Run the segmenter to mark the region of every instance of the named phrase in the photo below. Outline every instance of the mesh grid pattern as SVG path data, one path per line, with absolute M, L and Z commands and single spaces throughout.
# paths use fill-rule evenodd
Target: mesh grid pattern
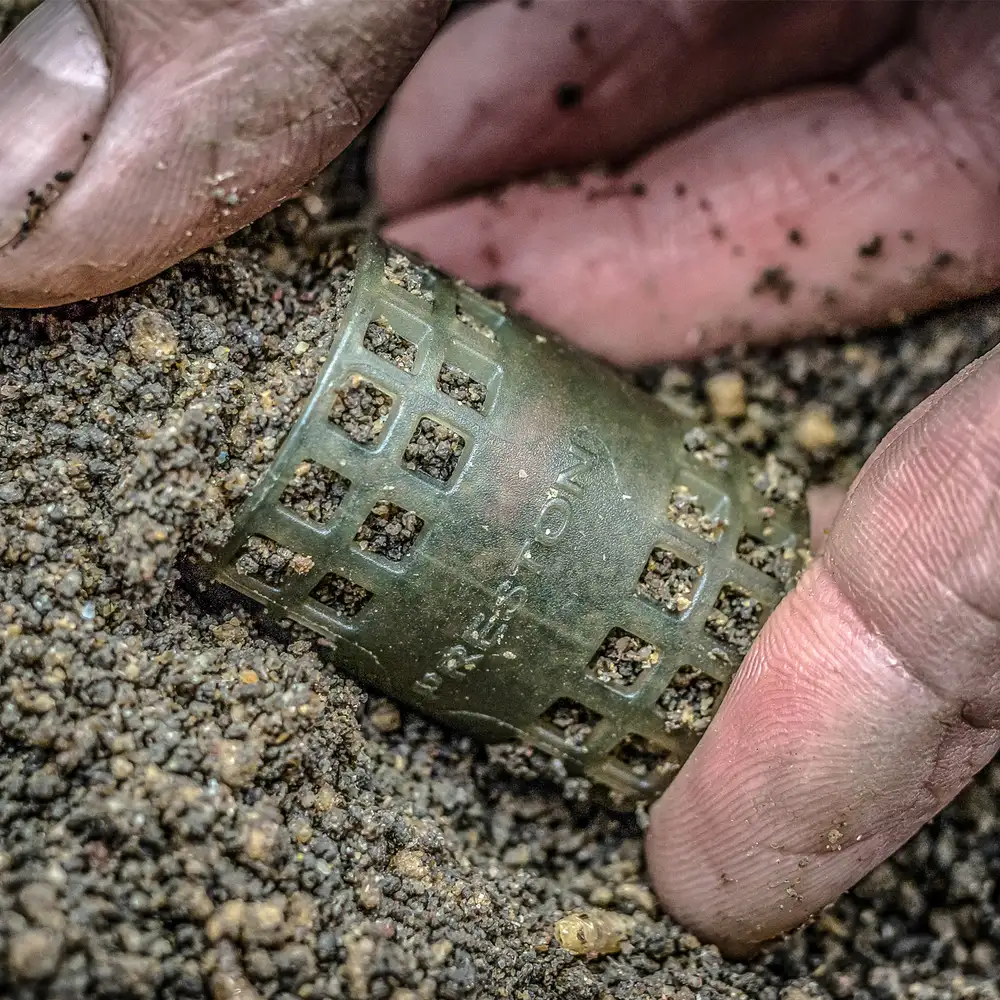
M 675 676 L 685 690 L 713 692 L 702 701 L 713 713 L 743 654 L 732 625 L 720 624 L 719 595 L 749 595 L 763 622 L 798 569 L 804 516 L 767 503 L 755 492 L 745 457 L 685 446 L 685 427 L 671 414 L 530 324 L 511 320 L 500 306 L 370 240 L 361 247 L 353 303 L 318 384 L 269 471 L 238 514 L 236 532 L 216 562 L 215 578 L 264 606 L 276 619 L 295 619 L 329 641 L 336 662 L 364 681 L 485 740 L 524 738 L 611 790 L 620 802 L 660 793 L 705 729 L 705 718 L 664 712 Z M 362 527 L 379 503 L 412 513 L 420 522 L 419 544 L 396 562 L 358 544 Z M 344 489 L 330 518 L 319 522 L 280 502 L 303 462 L 316 463 L 339 476 Z M 273 583 L 239 570 L 239 555 L 250 536 L 262 537 L 299 557 L 299 570 Z M 424 475 L 410 460 L 416 432 L 427 420 L 451 433 L 426 440 L 429 455 L 448 476 Z M 672 601 L 649 588 L 650 562 L 685 573 Z M 476 407 L 442 388 L 440 372 L 456 367 L 478 387 Z M 408 345 L 404 367 L 394 355 L 371 350 L 373 321 Z M 350 605 L 349 615 L 314 595 L 332 579 Z M 777 580 L 772 559 L 748 547 L 747 538 L 783 554 L 786 581 Z M 679 519 L 670 499 L 697 496 L 698 518 Z M 345 393 L 361 384 L 373 386 L 377 395 L 344 407 Z

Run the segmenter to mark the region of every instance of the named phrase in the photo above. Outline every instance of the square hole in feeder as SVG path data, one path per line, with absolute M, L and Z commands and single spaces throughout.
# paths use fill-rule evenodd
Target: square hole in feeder
M 726 528 L 726 520 L 709 514 L 697 495 L 684 484 L 673 486 L 667 510 L 667 517 L 684 530 L 689 531 L 711 542 L 717 541 Z
M 454 364 L 446 362 L 442 365 L 438 376 L 437 383 L 439 390 L 454 399 L 460 404 L 468 406 L 479 413 L 483 410 L 487 396 L 487 386 Z
M 609 633 L 591 662 L 590 667 L 600 681 L 610 686 L 621 689 L 631 689 L 641 681 L 649 669 L 659 662 L 660 654 L 652 644 L 624 630 L 615 628 Z
M 476 310 L 471 306 L 465 307 L 460 303 L 456 303 L 455 309 L 458 320 L 465 326 L 491 341 L 495 341 L 495 332 L 487 323 L 475 315 Z
M 408 373 L 412 373 L 415 361 L 417 349 L 415 345 L 395 332 L 387 319 L 382 315 L 368 324 L 363 341 L 365 349 Z
M 280 502 L 295 512 L 313 521 L 324 523 L 330 519 L 342 502 L 350 486 L 350 480 L 316 461 L 304 460 L 296 467 L 294 476 L 281 494 Z
M 419 422 L 416 429 L 404 453 L 403 464 L 407 469 L 418 472 L 442 482 L 447 482 L 454 472 L 465 446 L 465 438 L 456 431 L 428 417 L 422 417 Z
M 744 533 L 739 540 L 736 549 L 737 556 L 743 561 L 783 584 L 788 585 L 795 576 L 797 565 L 796 553 L 793 549 L 775 545 L 748 533 Z
M 313 558 L 298 553 L 264 536 L 252 535 L 246 541 L 234 560 L 234 567 L 238 573 L 255 578 L 270 586 L 277 587 L 290 577 L 296 575 L 305 575 L 312 570 L 314 563 Z
M 329 421 L 345 432 L 349 438 L 359 444 L 367 445 L 376 442 L 384 429 L 393 401 L 393 397 L 369 381 L 354 375 L 345 386 L 337 390 L 329 414 Z
M 670 732 L 688 730 L 700 733 L 706 729 L 718 707 L 723 683 L 690 666 L 684 665 L 677 670 L 669 686 L 656 703 L 657 710 L 663 716 L 666 730 Z
M 702 573 L 702 567 L 692 565 L 670 551 L 659 548 L 653 548 L 636 588 L 637 594 L 657 603 L 669 611 L 680 613 L 690 607 Z
M 577 748 L 581 748 L 602 716 L 570 698 L 561 698 L 552 704 L 543 714 L 542 719 L 555 729 L 566 742 Z
M 362 550 L 382 555 L 393 561 L 399 561 L 409 553 L 424 525 L 424 521 L 414 511 L 409 511 L 387 500 L 380 500 L 373 508 L 359 529 L 354 539 Z
M 427 268 L 415 263 L 397 251 L 390 251 L 387 256 L 384 273 L 387 280 L 417 298 L 431 304 L 434 299 L 435 278 Z
M 312 592 L 310 596 L 334 612 L 338 617 L 351 618 L 358 614 L 374 595 L 367 589 L 335 573 L 327 573 Z
M 679 765 L 673 760 L 670 751 L 656 746 L 642 736 L 631 734 L 615 747 L 612 756 L 636 777 L 643 779 L 662 777 L 679 769 Z
M 743 656 L 748 652 L 762 625 L 763 607 L 759 601 L 740 588 L 728 584 L 723 586 L 713 609 L 709 614 L 705 626 L 706 630 L 716 638 L 731 645 Z
M 684 448 L 697 461 L 717 470 L 725 470 L 729 464 L 730 447 L 727 443 L 700 427 L 695 427 L 686 433 L 683 439 Z

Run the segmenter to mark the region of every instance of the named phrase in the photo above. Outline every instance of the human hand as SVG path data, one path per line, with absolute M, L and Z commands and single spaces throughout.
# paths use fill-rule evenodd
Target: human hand
M 522 310 L 615 361 L 629 363 L 690 356 L 721 346 L 886 320 L 1000 285 L 1000 11 L 993 5 L 720 4 L 541 0 L 533 5 L 500 3 L 475 11 L 440 33 L 393 101 L 376 153 L 376 185 L 384 207 L 398 218 L 387 235 L 476 284 L 506 286 Z M 857 479 L 819 558 L 765 626 L 700 746 L 651 814 L 647 859 L 660 897 L 676 918 L 733 953 L 744 952 L 802 921 L 878 864 L 948 802 L 993 755 L 1000 744 L 1000 356 L 996 351 L 971 366 L 894 429 Z M 583 172 L 573 184 L 517 183 L 480 198 L 462 194 L 520 175 L 643 154 L 612 176 Z M 820 85 L 821 80 L 864 68 L 851 83 Z
M 404 76 L 442 21 L 448 0 L 169 0 L 47 0 L 0 47 L 0 306 L 49 306 L 128 288 L 254 220 L 291 195 L 328 163 L 367 123 Z
M 997 228 L 1000 15 L 992 5 L 917 8 L 895 4 L 684 4 L 667 0 L 566 0 L 475 8 L 441 35 L 397 97 L 378 146 L 375 180 L 385 209 L 399 218 L 389 235 L 471 280 L 519 290 L 519 308 L 621 363 L 691 355 L 728 343 L 881 320 L 1000 285 Z M 831 532 L 826 552 L 770 620 L 698 750 L 652 815 L 649 862 L 661 897 L 676 917 L 733 951 L 745 949 L 799 922 L 887 855 L 948 800 L 995 752 L 1000 724 L 997 483 L 1000 479 L 1000 355 L 980 361 L 895 429 L 862 474 Z M 398 81 L 437 25 L 441 4 L 308 2 L 301 5 L 191 0 L 185 14 L 104 0 L 97 32 L 71 0 L 48 0 L 47 11 L 0 51 L 0 229 L 0 304 L 50 305 L 126 287 L 242 225 L 292 193 L 356 132 Z M 455 199 L 464 191 L 544 168 L 629 156 L 661 143 L 615 178 L 584 176 L 577 187 L 519 184 L 498 197 Z M 29 187 L 50 200 L 27 233 L 18 240 Z M 873 66 L 856 85 L 804 87 L 866 64 Z M 114 56 L 110 78 L 100 54 L 103 44 Z

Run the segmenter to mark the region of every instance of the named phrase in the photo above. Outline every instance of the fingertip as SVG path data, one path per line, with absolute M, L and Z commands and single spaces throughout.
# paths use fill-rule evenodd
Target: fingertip
M 603 162 L 623 162 L 670 132 L 758 94 L 783 90 L 794 83 L 838 76 L 884 46 L 900 25 L 904 7 L 896 2 L 868 5 L 837 1 L 816 5 L 733 2 L 692 4 L 683 0 L 632 0 L 626 7 L 601 0 L 540 2 L 471 4 L 439 34 L 392 100 L 375 145 L 373 171 L 378 199 L 387 213 L 395 217 L 510 178 Z
M 1000 463 L 996 419 L 1000 366 L 1000 350 L 993 350 L 920 406 L 879 448 L 862 471 L 832 529 L 829 546 L 767 621 L 703 739 L 652 813 L 647 848 L 651 876 L 662 902 L 675 918 L 731 954 L 743 954 L 800 923 L 871 870 L 949 802 L 1000 748 L 996 658 L 1000 595 L 996 586 L 1000 524 L 995 514 Z M 828 520 L 839 497 L 826 489 L 811 497 L 816 527 Z
M 653 809 L 647 844 L 651 877 L 661 901 L 675 919 L 732 955 L 745 954 L 802 922 L 880 861 L 938 807 L 920 781 L 931 781 L 927 748 L 937 743 L 939 723 L 932 718 L 941 705 L 903 673 L 890 669 L 891 655 L 847 608 L 821 559 L 806 572 L 797 590 L 775 611 L 741 669 L 716 718 L 677 778 Z M 906 734 L 896 733 L 898 712 L 914 721 Z
M 739 106 L 659 146 L 619 175 L 595 170 L 538 182 L 512 184 L 488 197 L 472 197 L 403 218 L 393 230 L 400 241 L 474 284 L 499 284 L 518 291 L 517 309 L 617 364 L 641 364 L 697 356 L 733 343 L 764 342 L 897 321 L 899 317 L 988 291 L 1000 280 L 1000 243 L 994 221 L 998 173 L 989 148 L 967 151 L 967 121 L 979 106 L 965 92 L 994 70 L 986 52 L 949 24 L 925 45 L 904 46 L 856 86 L 817 87 Z M 896 79 L 935 77 L 935 51 L 950 46 L 967 52 L 969 66 L 955 80 L 939 81 L 950 96 L 938 104 L 902 98 Z M 948 16 L 976 20 L 976 7 Z M 992 97 L 981 113 L 994 114 Z
M 430 41 L 446 11 L 445 0 L 303 0 L 294 4 L 262 4 L 252 17 L 225 0 L 188 1 L 163 9 L 131 4 L 100 4 L 100 51 L 112 51 L 114 97 L 101 112 L 84 160 L 57 202 L 45 206 L 23 237 L 0 252 L 0 303 L 14 307 L 43 307 L 106 294 L 134 285 L 256 219 L 301 188 L 360 131 L 394 89 Z M 51 156 L 63 152 L 58 133 L 34 135 L 47 171 Z M 4 139 L 4 114 L 16 127 L 25 110 L 5 91 L 0 109 L 0 140 Z M 69 122 L 71 136 L 81 137 L 79 119 L 58 110 L 35 123 Z M 42 10 L 80 10 L 72 0 L 48 0 Z M 0 214 L 4 209 L 2 184 L 9 179 L 0 171 Z M 59 68 L 58 46 L 47 56 Z
M 0 108 L 0 248 L 28 233 L 38 218 L 54 204 L 74 178 L 88 152 L 108 102 L 110 75 L 101 44 L 89 19 L 73 0 L 48 0 L 29 15 L 0 46 L 0 80 L 4 81 Z

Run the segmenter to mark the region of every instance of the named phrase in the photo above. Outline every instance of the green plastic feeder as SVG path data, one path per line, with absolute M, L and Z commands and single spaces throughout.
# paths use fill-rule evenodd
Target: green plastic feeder
M 275 621 L 294 620 L 323 638 L 337 666 L 364 683 L 485 742 L 524 741 L 564 761 L 567 769 L 605 786 L 619 804 L 655 796 L 667 785 L 708 724 L 752 638 L 801 570 L 806 526 L 803 511 L 784 507 L 765 470 L 549 333 L 371 237 L 361 243 L 351 302 L 317 384 L 271 466 L 237 513 L 235 533 L 214 564 L 215 579 L 260 604 Z

